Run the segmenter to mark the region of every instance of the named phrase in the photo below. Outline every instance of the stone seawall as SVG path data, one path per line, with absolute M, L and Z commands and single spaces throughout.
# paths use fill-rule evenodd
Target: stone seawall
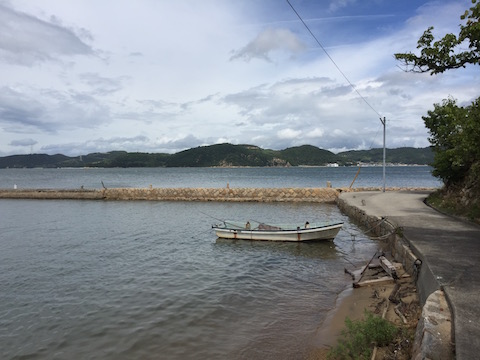
M 0 189 L 0 199 L 57 199 L 80 200 L 140 200 L 163 201 L 200 201 L 263 202 L 300 202 L 323 203 L 335 203 L 341 192 L 374 191 L 380 191 L 382 188 L 333 188 L 329 187 L 323 188 L 207 188 L 151 188 L 119 188 L 97 189 Z M 403 188 L 386 188 L 387 191 L 401 190 Z
M 369 235 L 374 235 L 387 242 L 388 247 L 396 261 L 401 262 L 407 272 L 416 279 L 417 288 L 422 306 L 422 314 L 416 330 L 412 353 L 412 359 L 442 359 L 449 360 L 454 358 L 451 354 L 452 334 L 452 314 L 446 299 L 445 294 L 442 290 L 436 290 L 439 286 L 431 271 L 413 252 L 403 236 L 402 229 L 391 223 L 385 218 L 369 215 L 363 210 L 355 206 L 351 206 L 343 199 L 337 198 L 337 205 L 342 212 L 367 229 Z
M 347 202 L 337 197 L 336 203 L 341 211 L 363 227 L 368 230 L 368 235 L 380 238 L 387 243 L 388 248 L 391 252 L 396 261 L 401 262 L 406 271 L 411 275 L 418 276 L 417 271 L 418 258 L 415 256 L 407 242 L 402 238 L 401 230 L 387 220 L 389 219 L 383 219 L 376 216 L 367 215 L 365 211 L 357 207 L 348 205 Z
M 0 190 L 0 198 L 19 199 L 66 199 L 89 200 L 139 200 L 162 201 L 210 201 L 257 202 L 301 202 L 324 203 L 334 203 L 341 190 L 332 188 L 113 188 L 92 190 L 82 189 L 71 190 L 53 189 L 26 189 Z

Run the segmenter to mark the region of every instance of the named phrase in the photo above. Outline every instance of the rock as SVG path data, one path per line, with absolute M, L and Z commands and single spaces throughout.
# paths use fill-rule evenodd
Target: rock
M 417 327 L 413 350 L 412 359 L 417 360 L 429 359 L 442 360 L 452 360 L 456 357 L 454 357 L 451 334 L 451 315 L 443 291 L 437 290 L 428 297 L 422 311 L 421 317 Z

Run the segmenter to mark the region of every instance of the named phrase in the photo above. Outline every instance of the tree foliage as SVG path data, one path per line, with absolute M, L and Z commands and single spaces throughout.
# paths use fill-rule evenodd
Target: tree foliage
M 279 151 L 277 157 L 282 158 L 292 165 L 315 165 L 331 163 L 340 162 L 340 157 L 327 150 L 321 149 L 317 147 L 309 145 L 303 145 L 301 146 L 288 148 L 283 150 Z
M 460 31 L 458 35 L 452 34 L 446 34 L 442 39 L 435 41 L 432 31 L 435 27 L 429 27 L 420 38 L 417 43 L 417 49 L 421 49 L 419 57 L 412 52 L 404 53 L 395 53 L 395 58 L 403 63 L 405 71 L 416 72 L 430 72 L 431 75 L 441 73 L 447 70 L 464 67 L 468 64 L 474 64 L 479 65 L 480 51 L 480 1 L 472 0 L 472 7 L 466 11 L 460 18 L 466 22 L 460 25 Z M 462 49 L 468 45 L 468 50 Z
M 454 99 L 450 98 L 443 101 L 443 104 L 434 104 L 434 110 L 428 112 L 428 116 L 422 117 L 426 126 L 429 130 L 430 136 L 429 140 L 434 147 L 435 155 L 433 166 L 434 167 L 433 174 L 442 179 L 447 186 L 459 183 L 468 175 L 471 168 L 480 158 L 480 98 L 478 98 L 470 105 L 466 107 L 459 107 Z
M 406 147 L 401 147 L 403 148 L 388 149 L 386 156 L 386 163 L 397 163 L 413 165 L 424 164 L 430 165 L 433 163 L 434 153 L 431 147 L 420 148 Z M 383 158 L 383 148 L 379 148 L 375 149 L 365 150 L 351 150 L 337 154 L 341 157 L 344 158 L 346 163 L 351 163 L 355 164 L 359 162 L 366 163 L 380 163 Z
M 429 140 L 434 148 L 435 155 L 433 165 L 434 169 L 433 174 L 443 180 L 446 186 L 446 190 L 461 193 L 461 202 L 466 204 L 470 203 L 470 198 L 475 199 L 480 195 L 480 183 L 477 178 L 480 174 L 480 98 L 476 99 L 471 105 L 464 107 L 459 107 L 453 98 L 445 99 L 442 104 L 434 104 L 434 110 L 429 112 L 423 119 L 430 133 Z M 417 48 L 421 49 L 421 55 L 417 56 L 412 53 L 400 54 L 395 54 L 397 60 L 403 61 L 407 71 L 416 72 L 429 72 L 433 74 L 442 73 L 447 70 L 463 67 L 467 64 L 479 64 L 480 50 L 480 1 L 472 0 L 472 5 L 460 18 L 466 22 L 460 25 L 459 35 L 447 34 L 440 40 L 435 42 L 432 33 L 433 27 L 429 27 L 419 40 Z M 468 44 L 468 50 L 458 50 L 466 47 Z

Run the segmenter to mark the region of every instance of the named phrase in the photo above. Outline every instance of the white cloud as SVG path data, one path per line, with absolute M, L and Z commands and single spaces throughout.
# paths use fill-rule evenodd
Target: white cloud
M 6 131 L 14 133 L 27 133 L 30 131 L 39 131 L 47 133 L 57 133 L 61 131 L 67 131 L 85 127 L 89 128 L 96 127 L 101 123 L 110 121 L 109 111 L 107 107 L 103 105 L 95 98 L 89 94 L 79 93 L 72 91 L 68 93 L 47 89 L 23 88 L 16 89 L 4 87 L 0 89 L 0 119 Z
M 254 39 L 245 46 L 237 51 L 231 56 L 230 60 L 242 59 L 248 62 L 249 61 L 254 58 L 259 58 L 271 62 L 270 54 L 274 51 L 280 50 L 291 54 L 295 54 L 305 50 L 306 46 L 301 42 L 297 36 L 288 29 L 278 28 L 267 28 L 257 35 L 255 39 Z
M 90 55 L 94 53 L 91 47 L 84 42 L 70 29 L 64 27 L 54 22 L 47 22 L 25 13 L 19 11 L 0 3 L 0 32 L 2 35 L 0 38 L 0 58 L 7 62 L 22 65 L 29 66 L 38 62 L 53 61 L 58 60 L 57 56 Z
M 15 146 L 19 147 L 30 146 L 36 145 L 38 143 L 37 141 L 30 138 L 26 139 L 23 139 L 13 140 L 8 144 L 11 146 Z
M 301 135 L 301 131 L 288 128 L 287 129 L 283 129 L 277 132 L 277 135 L 279 139 L 294 139 L 300 136 Z
M 305 137 L 310 139 L 313 138 L 322 138 L 320 137 L 324 136 L 325 132 L 323 129 L 319 128 L 313 128 L 313 129 L 309 131 L 307 130 L 305 134 Z
M 330 2 L 329 9 L 332 13 L 333 12 L 351 5 L 352 4 L 356 2 L 356 0 L 333 0 Z

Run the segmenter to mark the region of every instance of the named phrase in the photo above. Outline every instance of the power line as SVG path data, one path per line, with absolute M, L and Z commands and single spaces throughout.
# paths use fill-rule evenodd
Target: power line
M 378 115 L 381 122 L 383 126 L 383 192 L 385 192 L 386 184 L 386 174 L 385 170 L 386 166 L 386 118 L 381 116 L 379 112 L 364 98 L 352 83 L 340 68 L 329 54 L 317 38 L 290 2 L 289 0 L 286 0 L 287 2 L 300 20 L 308 31 L 328 57 L 345 79 L 351 87 L 370 108 Z
M 289 0 L 286 0 L 287 2 L 308 31 L 320 47 L 324 52 L 340 73 L 345 79 L 351 87 L 369 107 L 380 117 L 380 121 L 383 121 L 382 118 L 381 114 L 365 99 L 355 87 L 345 74 L 336 63 L 323 46 L 299 14 L 290 2 Z

